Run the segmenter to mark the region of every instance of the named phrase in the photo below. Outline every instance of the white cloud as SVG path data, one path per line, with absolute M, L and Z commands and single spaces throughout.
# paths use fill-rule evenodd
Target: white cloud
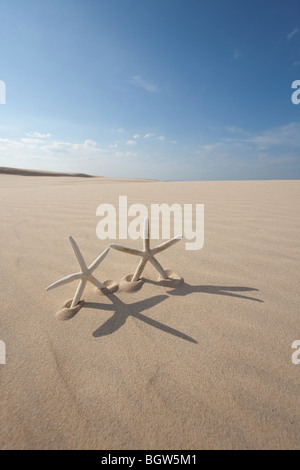
M 111 144 L 110 143 L 109 148 L 117 148 L 118 146 L 118 144 Z
M 173 144 L 177 144 L 177 142 L 178 141 L 174 140 L 169 141 Z
M 125 142 L 127 146 L 128 145 L 135 145 L 138 143 L 134 140 L 129 140 Z
M 135 134 L 133 137 L 133 139 L 137 139 L 141 137 L 140 136 L 139 134 Z
M 91 140 L 85 140 L 84 144 L 87 148 L 89 146 L 96 147 L 97 145 L 97 143 L 95 141 Z
M 157 134 L 152 133 L 148 133 L 144 135 L 144 138 L 148 138 L 153 137 Z
M 23 143 L 34 144 L 46 143 L 47 141 L 42 139 L 32 138 L 21 138 L 21 140 Z
M 287 35 L 287 39 L 289 40 L 296 34 L 300 31 L 298 27 L 295 27 L 297 28 L 293 28 L 295 29 Z
M 105 152 L 105 150 L 99 147 L 95 141 L 90 140 L 86 139 L 83 144 L 81 143 L 75 143 L 63 141 L 52 141 L 44 145 L 40 145 L 39 149 L 46 152 L 56 152 L 69 153 L 75 156 L 79 155 L 83 156 L 84 155 L 90 155 L 95 154 L 101 152 Z
M 30 132 L 26 134 L 26 135 L 30 137 L 45 138 L 50 138 L 52 135 L 49 133 L 44 134 L 37 132 Z
M 150 83 L 147 81 L 142 79 L 140 76 L 136 75 L 137 76 L 132 76 L 131 79 L 130 83 L 134 85 L 142 88 L 147 91 L 152 93 L 154 92 L 158 92 L 159 90 L 158 86 L 155 85 Z
M 35 158 L 46 159 L 55 159 L 59 157 L 59 159 L 86 159 L 93 158 L 100 154 L 108 153 L 108 150 L 101 149 L 96 142 L 87 138 L 83 143 L 75 143 L 64 141 L 47 140 L 36 138 L 23 137 L 18 140 L 0 138 L 0 150 L 2 158 L 27 159 Z
M 166 138 L 162 135 L 158 137 L 157 136 L 157 140 L 164 141 L 165 139 Z

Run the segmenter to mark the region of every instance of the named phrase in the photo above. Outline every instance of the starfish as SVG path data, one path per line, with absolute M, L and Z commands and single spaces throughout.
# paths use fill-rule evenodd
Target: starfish
M 139 250 L 131 248 L 116 244 L 110 244 L 110 247 L 119 251 L 138 256 L 142 258 L 136 269 L 131 281 L 132 282 L 138 281 L 148 261 L 152 264 L 162 277 L 164 279 L 168 279 L 167 274 L 161 265 L 157 260 L 154 255 L 166 249 L 182 239 L 181 235 L 159 245 L 154 248 L 150 248 L 149 229 L 149 220 L 147 217 L 144 222 L 143 250 Z
M 103 284 L 94 277 L 92 273 L 97 268 L 108 253 L 109 252 L 109 248 L 103 251 L 103 253 L 88 267 L 87 267 L 79 248 L 77 244 L 73 238 L 69 235 L 69 239 L 78 262 L 81 271 L 67 276 L 57 281 L 50 285 L 46 289 L 47 291 L 53 288 L 66 284 L 75 280 L 80 279 L 75 295 L 72 302 L 71 307 L 75 307 L 78 303 L 82 295 L 87 282 L 88 281 L 95 285 L 97 288 L 101 289 L 105 288 L 104 284 Z

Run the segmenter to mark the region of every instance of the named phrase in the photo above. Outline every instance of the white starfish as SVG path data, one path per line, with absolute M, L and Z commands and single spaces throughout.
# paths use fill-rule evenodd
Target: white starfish
M 75 280 L 80 279 L 75 295 L 72 302 L 71 307 L 75 307 L 78 303 L 82 295 L 87 282 L 88 281 L 95 285 L 97 288 L 102 289 L 106 287 L 91 274 L 99 265 L 108 253 L 109 252 L 109 248 L 103 251 L 103 253 L 88 267 L 87 267 L 82 255 L 77 244 L 73 238 L 69 235 L 69 239 L 78 262 L 81 271 L 77 273 L 69 275 L 55 282 L 46 288 L 47 291 L 53 288 L 66 284 Z
M 138 250 L 133 248 L 125 247 L 121 245 L 115 244 L 110 244 L 110 247 L 119 251 L 138 256 L 141 256 L 142 258 L 136 269 L 131 281 L 131 282 L 138 281 L 148 261 L 149 261 L 164 279 L 168 279 L 166 272 L 154 256 L 158 253 L 166 249 L 182 239 L 181 235 L 159 245 L 154 248 L 150 248 L 149 229 L 149 220 L 147 217 L 144 222 L 143 250 Z

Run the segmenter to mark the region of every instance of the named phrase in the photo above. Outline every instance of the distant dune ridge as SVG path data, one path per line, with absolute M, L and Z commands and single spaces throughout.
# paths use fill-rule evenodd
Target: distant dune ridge
M 57 172 L 49 171 L 38 170 L 28 169 L 23 169 L 7 167 L 0 167 L 0 174 L 7 174 L 25 176 L 59 176 L 81 177 L 88 178 L 92 178 L 95 176 L 82 173 Z
M 0 175 L 2 174 L 20 176 L 35 176 L 50 177 L 54 177 L 93 178 L 96 183 L 98 178 L 101 178 L 101 182 L 111 182 L 109 183 L 118 182 L 128 183 L 135 182 L 151 182 L 160 181 L 155 179 L 143 178 L 128 178 L 114 177 L 110 177 L 95 175 L 91 175 L 83 173 L 62 172 L 48 171 L 44 170 L 24 169 L 15 168 L 7 167 L 0 167 Z

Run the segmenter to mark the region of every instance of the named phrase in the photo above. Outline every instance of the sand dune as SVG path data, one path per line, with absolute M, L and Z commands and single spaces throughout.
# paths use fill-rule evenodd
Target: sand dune
M 29 169 L 24 169 L 5 167 L 0 167 L 0 174 L 7 174 L 23 176 L 47 176 L 49 177 L 54 176 L 77 177 L 81 177 L 90 178 L 94 176 L 82 173 L 71 173 L 63 172 L 45 171 Z
M 124 178 L 108 177 L 98 176 L 81 173 L 77 173 L 59 172 L 39 170 L 24 169 L 5 167 L 0 167 L 0 174 L 23 176 L 32 176 L 55 177 L 65 177 L 88 178 L 97 178 L 97 183 L 99 183 L 99 179 L 100 177 L 102 182 L 107 182 L 107 181 L 111 183 L 116 182 L 147 182 L 158 181 L 158 180 L 138 178 Z
M 300 182 L 295 181 L 179 182 L 171 183 L 99 178 L 17 176 L 0 174 L 1 276 L 0 339 L 6 342 L 6 365 L 0 365 L 0 449 L 297 449 L 300 444 L 300 367 L 291 363 L 292 342 L 300 337 L 299 319 L 300 217 Z M 184 278 L 184 285 L 172 287 L 157 282 L 157 273 L 150 264 L 142 275 L 147 279 L 137 292 L 119 291 L 108 297 L 99 294 L 91 284 L 84 293 L 84 306 L 69 319 L 57 318 L 56 314 L 75 293 L 76 284 L 71 283 L 46 293 L 47 285 L 77 270 L 76 261 L 68 240 L 69 234 L 75 238 L 87 262 L 91 263 L 108 245 L 107 240 L 99 240 L 96 235 L 96 207 L 103 202 L 118 204 L 118 195 L 128 195 L 128 203 L 205 203 L 205 244 L 201 251 L 185 251 L 183 241 L 157 256 L 161 264 Z M 131 256 L 112 250 L 94 274 L 102 282 L 110 279 L 117 281 L 134 272 L 138 260 Z M 140 247 L 141 240 L 129 240 L 130 246 Z

